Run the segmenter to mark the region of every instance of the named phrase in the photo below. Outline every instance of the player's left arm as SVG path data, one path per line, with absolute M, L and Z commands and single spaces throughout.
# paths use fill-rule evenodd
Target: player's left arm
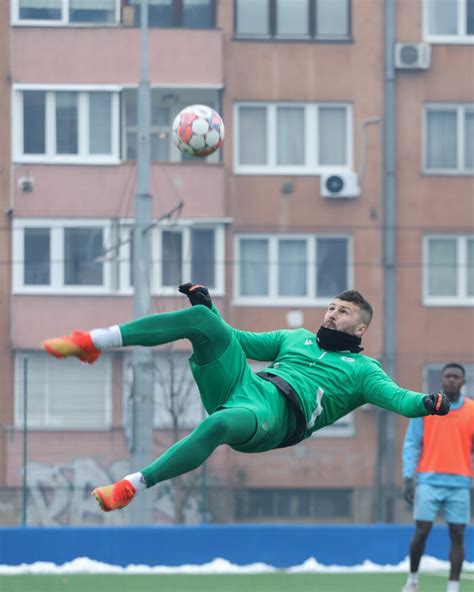
M 397 384 L 379 367 L 374 364 L 372 367 L 365 366 L 360 377 L 361 385 L 361 393 L 365 401 L 407 417 L 420 417 L 432 414 L 445 415 L 449 410 L 450 404 L 447 396 L 441 393 L 434 393 L 430 395 L 402 388 Z

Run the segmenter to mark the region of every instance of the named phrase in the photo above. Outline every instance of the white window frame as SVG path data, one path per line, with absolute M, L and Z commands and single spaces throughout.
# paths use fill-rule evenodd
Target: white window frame
M 341 172 L 352 170 L 353 166 L 353 109 L 352 104 L 345 102 L 300 103 L 282 102 L 247 102 L 243 101 L 234 103 L 233 116 L 233 170 L 234 174 L 249 175 L 315 175 L 327 172 Z M 277 165 L 277 109 L 283 107 L 304 108 L 305 140 L 305 165 Z M 240 164 L 239 159 L 240 148 L 239 121 L 239 107 L 265 107 L 267 120 L 267 164 L 245 165 Z M 346 108 L 346 136 L 347 140 L 346 151 L 346 165 L 318 165 L 319 159 L 318 149 L 319 129 L 319 108 Z
M 322 298 L 316 296 L 316 240 L 323 238 L 342 238 L 347 240 L 348 284 L 347 289 L 350 289 L 353 284 L 354 267 L 353 260 L 353 239 L 351 235 L 342 233 L 294 234 L 254 234 L 242 233 L 234 236 L 234 248 L 235 260 L 233 280 L 234 290 L 234 296 L 232 304 L 238 306 L 263 306 L 292 307 L 297 306 L 304 307 L 327 306 L 332 297 Z M 307 244 L 307 280 L 308 292 L 307 296 L 278 296 L 278 240 L 305 240 Z M 269 251 L 269 293 L 261 296 L 241 296 L 240 275 L 240 245 L 242 239 L 261 240 L 267 240 Z
M 423 39 L 429 43 L 438 44 L 474 44 L 474 35 L 467 35 L 466 31 L 467 27 L 467 0 L 457 0 L 458 4 L 458 16 L 457 29 L 458 33 L 455 35 L 447 35 L 443 34 L 439 35 L 434 35 L 429 32 L 429 5 L 431 0 L 423 0 L 423 22 L 422 26 L 423 30 Z
M 465 168 L 465 128 L 464 121 L 466 111 L 472 111 L 474 115 L 474 102 L 472 103 L 426 103 L 423 107 L 423 134 L 422 138 L 423 146 L 423 173 L 429 175 L 441 175 L 474 176 L 474 168 Z M 428 113 L 436 111 L 451 111 L 456 113 L 457 137 L 457 146 L 458 160 L 456 168 L 430 168 L 427 166 L 428 146 L 427 138 L 428 130 Z
M 48 387 L 48 365 L 55 362 L 43 352 L 15 351 L 14 370 L 15 374 L 14 383 L 14 424 L 16 429 L 21 429 L 24 424 L 24 418 L 21 412 L 20 401 L 24 396 L 24 386 L 22 373 L 23 369 L 22 359 L 26 356 L 44 356 L 45 362 L 44 372 L 46 376 L 46 380 L 44 385 L 44 398 L 43 402 L 46 407 L 40 420 L 36 418 L 31 417 L 31 409 L 29 414 L 28 429 L 38 431 L 89 431 L 98 432 L 110 430 L 112 426 L 112 356 L 106 352 L 101 358 L 100 363 L 102 367 L 101 374 L 104 376 L 105 388 L 101 393 L 104 403 L 104 423 L 99 426 L 90 426 L 86 424 L 78 422 L 64 427 L 48 420 L 48 408 L 52 406 L 47 401 L 51 396 Z M 17 376 L 17 372 L 21 374 L 21 376 Z
M 161 265 L 162 245 L 161 234 L 163 230 L 171 230 L 182 233 L 183 241 L 183 253 L 190 253 L 191 229 L 212 229 L 215 233 L 215 271 L 216 285 L 210 289 L 213 296 L 223 297 L 225 293 L 225 224 L 230 222 L 230 219 L 215 219 L 191 220 L 181 219 L 177 221 L 161 221 L 159 227 L 154 228 L 151 235 L 152 251 L 151 291 L 153 295 L 172 296 L 177 296 L 177 286 L 162 286 L 161 281 Z M 120 232 L 121 242 L 119 250 L 120 268 L 120 275 L 119 288 L 121 294 L 133 294 L 133 289 L 129 284 L 131 261 L 131 244 L 129 238 L 129 231 L 132 225 L 132 220 L 122 220 L 120 224 Z M 183 282 L 190 281 L 191 273 L 191 261 L 183 257 L 182 266 L 182 272 Z
M 69 14 L 70 0 L 62 0 L 61 7 L 61 18 L 57 20 L 52 20 L 48 19 L 44 20 L 34 19 L 20 19 L 20 4 L 19 0 L 11 0 L 11 24 L 16 26 L 21 25 L 21 26 L 58 27 L 70 26 L 87 27 L 106 27 L 115 26 L 121 23 L 121 4 L 122 0 L 115 0 L 115 21 L 112 23 L 98 23 L 90 22 L 78 23 L 69 21 Z
M 120 116 L 119 99 L 121 87 L 114 85 L 52 85 L 30 84 L 15 84 L 12 90 L 12 158 L 14 162 L 23 163 L 81 164 L 102 165 L 120 164 Z M 55 93 L 60 91 L 73 92 L 78 92 L 78 154 L 71 155 L 57 154 L 55 135 L 56 128 L 55 105 Z M 42 91 L 46 93 L 45 117 L 45 154 L 25 154 L 23 148 L 23 91 Z M 91 154 L 89 150 L 89 106 L 88 95 L 92 92 L 111 92 L 111 109 L 112 113 L 111 130 L 111 147 L 112 151 L 111 155 Z
M 89 227 L 101 227 L 103 231 L 104 246 L 110 244 L 111 236 L 111 220 L 99 219 L 75 219 L 21 218 L 16 218 L 13 222 L 13 261 L 17 263 L 13 267 L 13 294 L 72 294 L 91 295 L 106 294 L 111 292 L 112 280 L 112 264 L 105 256 L 103 263 L 103 276 L 104 282 L 102 286 L 88 286 L 74 285 L 70 286 L 64 284 L 64 229 L 68 228 Z M 24 232 L 26 228 L 50 228 L 50 285 L 30 285 L 24 284 Z
M 423 237 L 423 303 L 425 306 L 458 307 L 472 307 L 474 304 L 474 296 L 467 296 L 467 240 L 474 240 L 474 235 L 440 234 L 431 234 Z M 457 248 L 457 266 L 456 273 L 457 279 L 456 296 L 433 296 L 428 293 L 429 281 L 429 241 L 433 239 L 438 240 L 456 240 Z M 461 270 L 466 270 L 464 274 Z

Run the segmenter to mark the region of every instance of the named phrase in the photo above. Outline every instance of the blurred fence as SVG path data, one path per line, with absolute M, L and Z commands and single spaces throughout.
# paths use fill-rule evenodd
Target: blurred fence
M 139 468 L 130 466 L 127 438 L 127 400 L 130 394 L 129 354 L 118 352 L 103 355 L 97 364 L 85 367 L 74 360 L 56 361 L 39 352 L 20 352 L 12 358 L 12 389 L 8 390 L 8 379 L 1 387 L 3 423 L 0 439 L 0 525 L 118 525 L 132 522 L 128 510 L 103 514 L 89 494 L 94 487 L 112 482 Z M 294 447 L 258 454 L 240 454 L 225 446 L 219 447 L 203 467 L 172 481 L 160 484 L 141 495 L 153 496 L 153 522 L 157 524 L 242 523 L 371 523 L 381 518 L 378 509 L 388 486 L 384 468 L 386 454 L 384 432 L 386 413 L 371 406 L 365 406 Z M 198 394 L 187 365 L 187 353 L 160 349 L 156 352 L 154 456 L 158 456 L 174 442 L 188 433 L 204 417 Z M 411 522 L 411 513 L 401 495 L 401 447 L 407 423 L 406 418 L 396 417 L 396 436 L 394 489 L 391 493 L 394 522 Z M 426 366 L 423 376 L 425 383 L 411 386 L 428 390 L 439 377 L 439 364 Z M 472 392 L 472 367 L 468 366 L 468 388 Z

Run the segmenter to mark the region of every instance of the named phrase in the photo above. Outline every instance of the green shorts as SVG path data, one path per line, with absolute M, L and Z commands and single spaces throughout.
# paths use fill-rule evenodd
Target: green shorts
M 203 404 L 207 412 L 211 414 L 220 409 L 240 407 L 251 410 L 255 415 L 257 422 L 257 429 L 252 438 L 246 443 L 232 446 L 236 450 L 242 452 L 261 452 L 277 448 L 295 427 L 295 419 L 292 411 L 286 399 L 273 384 L 263 379 L 252 372 L 241 346 L 234 335 L 227 348 L 217 360 L 205 365 L 196 364 L 192 355 L 189 361 L 194 378 L 198 386 Z

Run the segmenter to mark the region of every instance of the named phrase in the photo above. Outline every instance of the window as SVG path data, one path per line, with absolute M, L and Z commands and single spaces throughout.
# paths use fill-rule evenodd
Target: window
M 108 429 L 111 424 L 111 360 L 108 354 L 103 354 L 95 364 L 86 368 L 75 360 L 65 359 L 61 365 L 44 353 L 34 352 L 16 353 L 15 360 L 15 425 L 18 429 L 23 425 L 24 417 L 24 360 L 27 355 L 27 401 L 28 423 L 29 428 L 66 430 L 75 429 Z
M 46 162 L 107 164 L 118 163 L 119 155 L 118 129 L 119 121 L 119 94 L 110 90 L 83 91 L 74 89 L 48 90 L 16 87 L 14 98 L 14 157 L 17 162 Z
M 305 235 L 295 236 L 272 235 L 268 236 L 254 235 L 241 235 L 236 237 L 237 264 L 235 268 L 235 282 L 238 304 L 268 305 L 269 299 L 278 305 L 313 305 L 318 302 L 322 304 L 339 292 L 349 287 L 351 283 L 350 246 L 350 238 L 346 236 L 309 236 Z
M 236 0 L 235 25 L 236 36 L 246 38 L 256 38 L 304 40 L 313 39 L 347 40 L 350 36 L 350 5 L 349 0 Z
M 152 253 L 153 267 L 152 271 L 153 293 L 176 295 L 177 285 L 189 281 L 206 285 L 211 289 L 213 294 L 222 295 L 224 291 L 224 228 L 222 224 L 193 224 L 182 220 L 180 224 L 166 224 L 154 229 L 152 236 Z M 119 258 L 121 262 L 120 273 L 121 290 L 126 292 L 131 290 L 131 262 L 132 244 L 130 240 L 130 227 L 127 223 L 123 223 L 121 231 L 121 245 Z
M 241 489 L 235 493 L 236 519 L 243 521 L 251 519 L 262 520 L 274 519 L 278 520 L 285 519 L 328 519 L 353 518 L 353 493 L 351 489 L 319 489 L 315 490 L 309 489 Z
M 426 236 L 424 242 L 424 296 L 426 304 L 454 306 L 459 305 L 473 306 L 474 302 L 474 235 L 462 236 L 440 235 L 438 236 Z
M 101 220 L 93 221 L 69 221 L 32 219 L 17 219 L 14 223 L 14 235 L 13 246 L 15 266 L 13 274 L 15 291 L 25 293 L 46 293 L 51 292 L 74 293 L 101 293 L 110 290 L 110 262 L 103 259 L 104 247 L 108 242 L 110 235 L 110 224 Z
M 121 5 L 121 0 L 13 0 L 12 7 L 13 23 L 30 24 L 58 24 L 62 25 L 71 23 L 86 24 L 114 24 L 119 22 Z
M 218 91 L 213 89 L 189 89 L 185 90 L 177 89 L 153 88 L 151 92 L 151 159 L 155 161 L 174 161 L 189 160 L 189 157 L 181 153 L 175 145 L 172 136 L 172 123 L 178 112 L 187 105 L 199 103 L 206 104 L 217 110 L 219 104 Z M 123 141 L 124 149 L 123 160 L 136 160 L 137 156 L 137 88 L 123 90 L 123 114 L 124 130 Z M 208 162 L 219 162 L 219 154 L 214 154 L 204 159 Z
M 427 173 L 452 174 L 474 174 L 474 103 L 464 105 L 438 104 L 425 106 L 425 131 L 424 168 Z
M 443 368 L 446 363 L 456 362 L 456 359 L 448 358 L 445 363 L 433 364 L 427 364 L 424 368 L 424 392 L 430 393 L 438 391 L 440 388 L 441 373 Z M 466 396 L 474 399 L 474 364 L 466 364 L 460 361 L 460 364 L 464 367 L 466 372 L 465 383 L 463 390 Z
M 316 174 L 322 170 L 350 168 L 352 164 L 352 108 L 345 104 L 280 104 L 240 103 L 235 106 L 235 124 L 234 169 L 236 173 L 247 174 Z
M 175 291 L 177 285 L 186 281 L 203 284 L 212 289 L 218 289 L 220 271 L 218 267 L 217 254 L 223 251 L 216 249 L 216 228 L 196 227 L 182 229 L 164 229 L 159 232 L 158 239 L 158 259 L 161 272 L 159 282 L 160 288 L 169 289 Z
M 76 228 L 64 228 L 64 285 L 76 285 L 99 286 L 103 285 L 103 263 L 99 260 L 103 252 L 103 229 L 99 227 L 80 227 Z
M 150 27 L 169 28 L 180 28 L 207 29 L 215 27 L 215 0 L 148 0 L 149 4 L 149 12 L 148 19 Z M 140 0 L 128 0 L 127 3 L 131 5 L 135 5 L 134 16 L 134 22 L 135 26 L 140 26 Z
M 51 280 L 50 263 L 50 228 L 24 228 L 24 274 L 23 281 L 24 285 L 49 285 Z
M 474 43 L 474 0 L 424 0 L 424 35 L 427 40 L 434 43 Z

